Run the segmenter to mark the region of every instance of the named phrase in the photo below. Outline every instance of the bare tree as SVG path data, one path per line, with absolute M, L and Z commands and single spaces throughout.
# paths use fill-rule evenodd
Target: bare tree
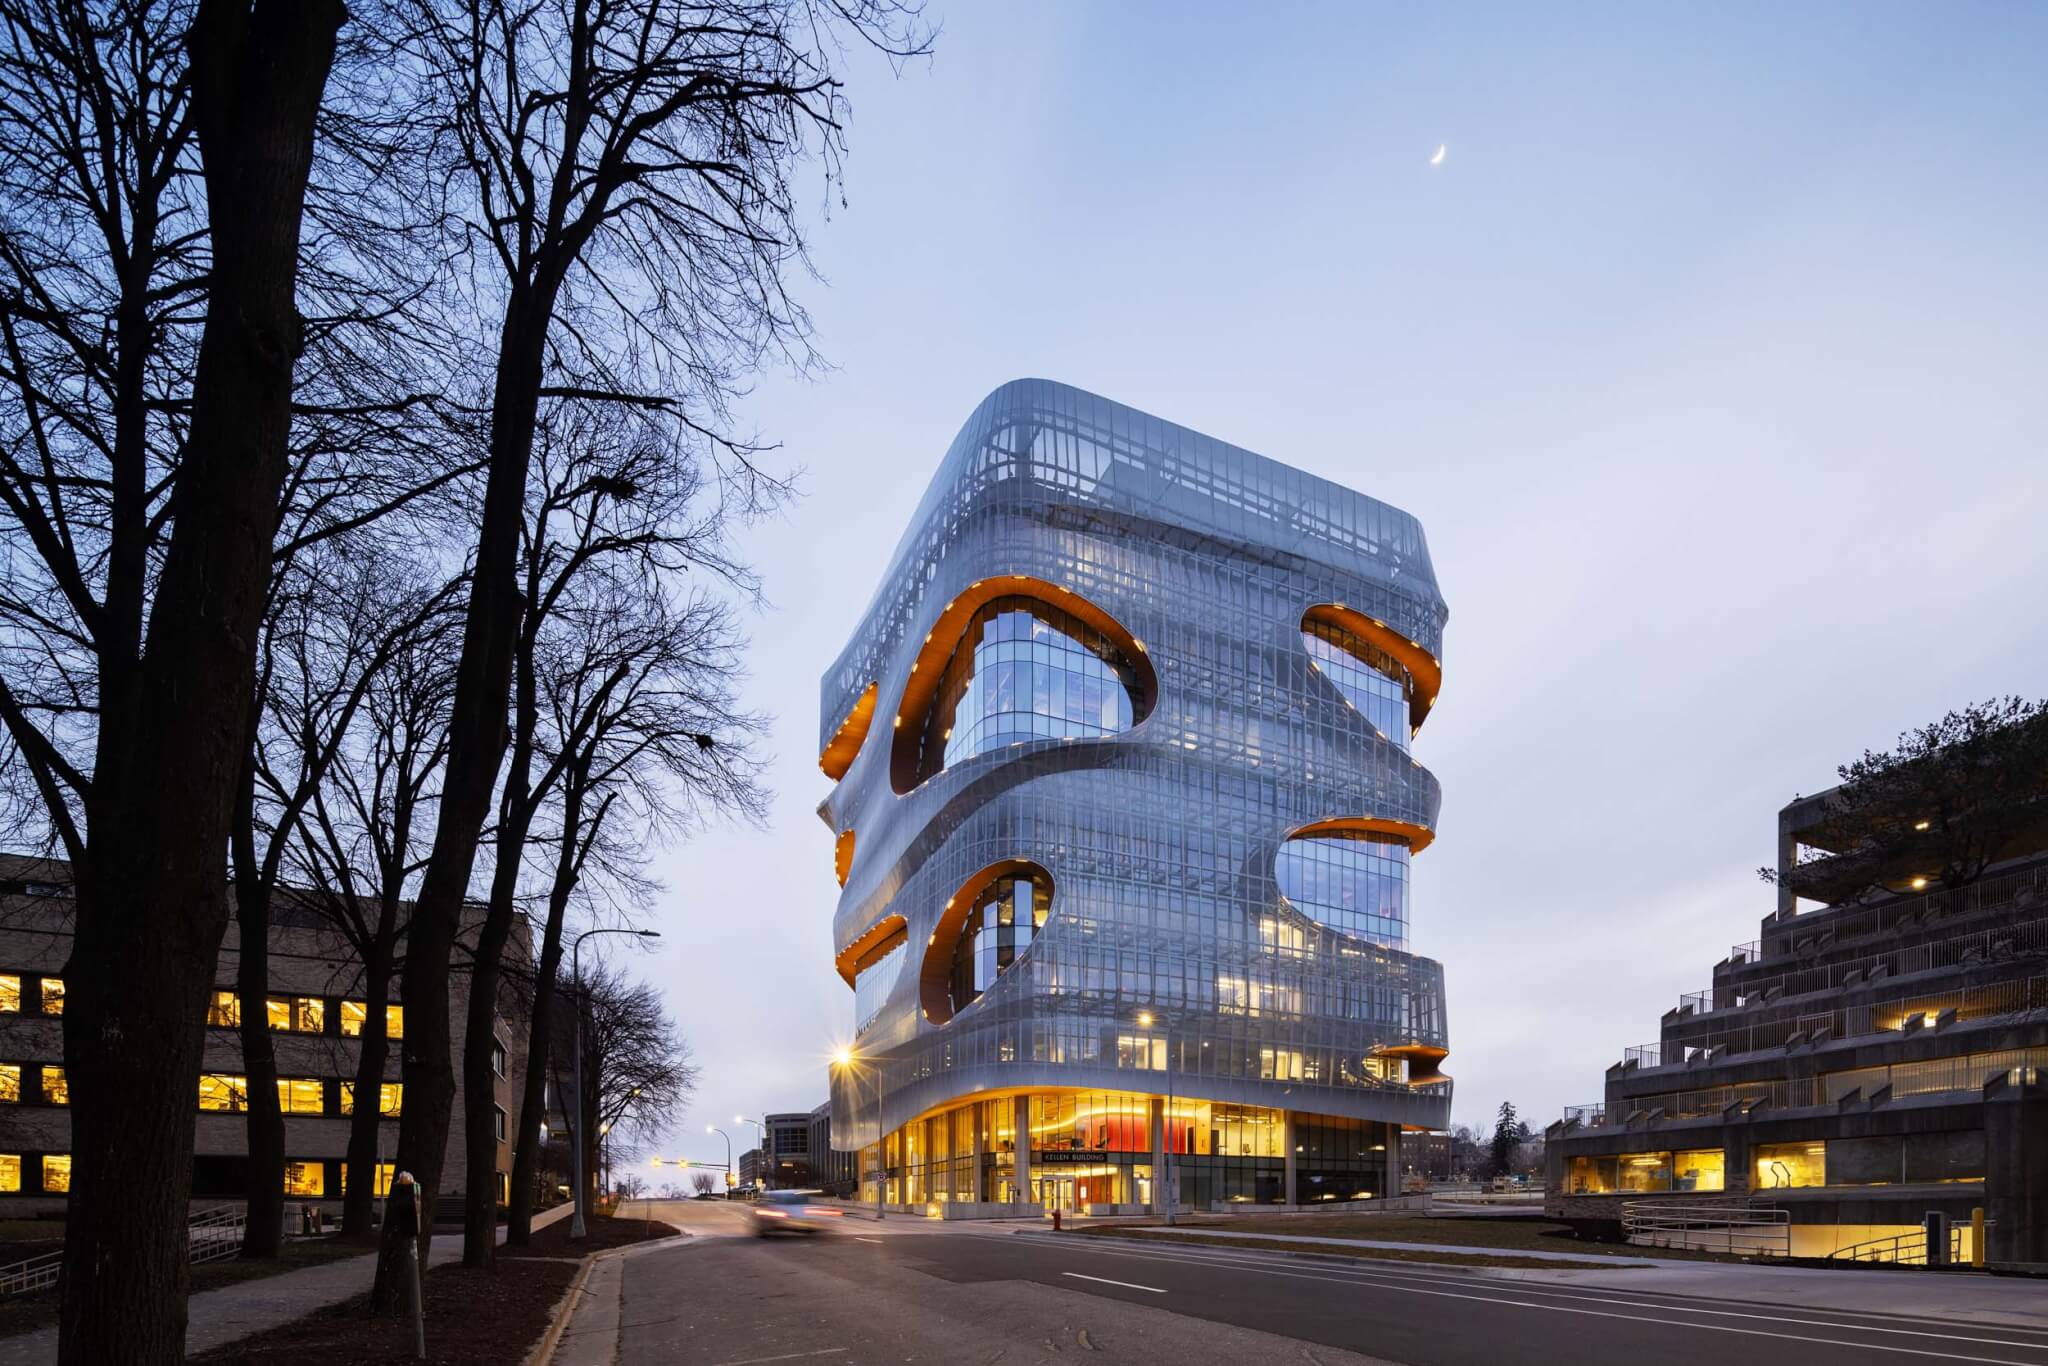
M 829 35 L 847 31 L 896 51 L 923 50 L 924 35 L 897 0 L 709 0 L 687 5 L 668 0 L 537 0 L 408 0 L 402 40 L 438 104 L 432 113 L 448 163 L 421 180 L 465 186 L 450 228 L 474 253 L 473 290 L 490 304 L 497 349 L 490 402 L 489 460 L 437 839 L 416 906 L 402 990 L 415 1027 L 408 1031 L 400 1160 L 425 1175 L 430 1206 L 454 1093 L 447 1020 L 449 962 L 507 740 L 506 706 L 520 617 L 519 540 L 540 406 L 550 395 L 629 403 L 664 413 L 737 461 L 742 483 L 753 475 L 746 445 L 723 432 L 724 399 L 764 357 L 801 347 L 807 323 L 785 290 L 784 272 L 805 259 L 790 177 L 809 149 L 822 152 L 828 181 L 837 170 L 845 101 L 830 65 Z M 389 1305 L 400 1248 L 397 1232 L 386 1235 L 373 1302 Z
M 584 1171 L 588 1181 L 597 1174 L 603 1147 L 625 1160 L 636 1155 L 640 1144 L 678 1123 L 700 1074 L 688 1047 L 665 1012 L 660 993 L 646 983 L 631 981 L 616 967 L 601 963 L 583 977 L 583 1095 L 578 1098 L 565 1075 L 574 1056 L 573 1046 L 560 1047 L 550 1054 L 557 1094 L 571 1099 L 573 1139 L 584 1145 Z M 573 992 L 573 984 L 560 983 L 557 991 Z
M 338 931 L 361 965 L 365 1012 L 357 1064 L 344 1189 L 343 1233 L 360 1236 L 371 1232 L 381 1116 L 378 1103 L 389 1054 L 388 1011 L 401 942 L 409 923 L 409 895 L 423 867 L 432 833 L 452 701 L 451 671 L 459 628 L 453 611 L 418 617 L 416 628 L 393 650 L 389 665 L 374 675 L 356 723 L 294 823 L 289 869 L 303 905 L 320 914 Z
M 181 1359 L 186 1269 L 183 1238 L 204 1005 L 227 915 L 225 852 L 287 455 L 293 370 L 304 340 L 296 300 L 301 225 L 317 115 L 344 13 L 340 0 L 201 0 L 195 5 L 118 3 L 95 15 L 83 5 L 17 0 L 0 9 L 0 423 L 0 534 L 14 554 L 0 615 L 0 717 L 49 835 L 76 869 L 77 913 L 64 1032 L 74 1154 L 59 1330 L 62 1361 Z
M 496 1246 L 491 1015 L 497 999 L 500 964 L 524 887 L 528 840 L 535 815 L 555 794 L 574 755 L 588 743 L 588 731 L 607 717 L 607 702 L 659 648 L 636 648 L 607 658 L 586 709 L 559 719 L 567 729 L 545 733 L 540 676 L 543 652 L 556 655 L 610 624 L 593 603 L 659 600 L 665 578 L 693 567 L 707 569 L 749 593 L 754 583 L 725 551 L 725 507 L 703 497 L 695 461 L 661 424 L 615 406 L 560 399 L 549 404 L 537 437 L 533 484 L 522 534 L 521 579 L 522 612 L 514 653 L 510 755 L 499 794 L 493 878 L 474 958 L 463 1069 L 466 1144 L 465 1263 L 487 1264 Z M 714 744 L 712 726 L 730 723 L 731 715 L 705 713 L 690 737 L 706 750 Z M 514 1235 L 523 1242 L 523 1220 L 513 1219 Z M 545 996 L 552 969 L 538 977 Z
M 713 1193 L 716 1183 L 710 1172 L 699 1172 L 692 1173 L 690 1185 L 700 1195 L 708 1195 Z

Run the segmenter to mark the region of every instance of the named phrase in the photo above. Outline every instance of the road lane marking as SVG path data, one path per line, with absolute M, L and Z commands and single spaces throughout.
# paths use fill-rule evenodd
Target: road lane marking
M 1876 1311 L 1804 1309 L 1786 1305 L 1787 1313 L 1770 1314 L 1711 1308 L 1627 1296 L 1660 1296 L 1664 1300 L 1684 1300 L 1677 1291 L 1654 1291 L 1597 1293 L 1604 1288 L 1570 1284 L 1546 1285 L 1516 1280 L 1502 1292 L 1624 1306 L 1629 1308 L 1757 1320 L 1777 1324 L 1931 1338 L 1943 1341 L 1990 1345 L 2027 1350 L 2048 1350 L 2048 1344 L 2005 1337 L 1966 1336 L 1964 1331 L 2041 1335 L 2048 1330 L 2014 1325 L 1955 1325 L 1956 1332 L 1891 1327 L 1873 1323 L 1842 1322 L 1838 1319 L 1900 1317 Z M 1344 1283 L 1402 1287 L 1415 1282 L 1472 1286 L 1470 1275 L 1431 1274 L 1423 1269 L 1370 1267 L 1317 1267 L 1334 1275 L 1314 1278 Z M 1225 1265 L 1256 1269 L 1276 1268 L 1276 1263 L 1254 1253 L 1247 1257 L 1234 1257 L 1197 1248 L 1185 1254 L 1138 1254 L 1095 1248 L 1086 1249 L 1106 1255 L 1137 1256 L 1141 1259 L 1171 1260 L 1190 1265 Z M 1798 1317 L 1802 1314 L 1826 1314 L 1828 1318 Z M 1275 1270 L 1270 1274 L 1298 1274 Z
M 1063 1276 L 1158 1294 L 1168 1293 L 1163 1289 L 1071 1272 L 1061 1272 Z
M 1966 1356 L 1911 1347 L 1767 1331 L 1762 1329 L 1692 1322 L 1499 1297 L 1432 1290 L 1414 1284 L 1415 1276 L 1396 1280 L 1378 1280 L 1350 1275 L 1330 1276 L 1278 1270 L 1252 1263 L 1236 1262 L 1235 1268 L 1273 1277 L 1400 1290 L 1412 1294 L 1468 1300 L 1525 1308 L 1754 1336 L 1998 1366 L 2017 1366 L 2011 1359 Z M 1102 1255 L 1218 1267 L 1223 1259 L 1164 1256 L 1090 1248 L 1083 1250 Z M 2022 1352 L 2043 1352 L 2042 1344 L 1929 1333 L 1925 1335 L 1953 1342 L 1980 1342 Z M 1756 1316 L 1770 1321 L 1833 1329 L 1849 1333 L 1894 1331 L 1855 1325 Z M 1663 1305 L 1629 1305 L 1635 1308 L 1670 1310 L 1676 1307 Z
M 763 1363 L 779 1362 L 814 1358 L 831 1355 L 844 1354 L 848 1349 L 842 1346 L 814 1351 L 743 1359 L 731 1359 L 716 1366 L 759 1366 Z
M 870 1243 L 880 1244 L 883 1240 L 878 1238 L 860 1235 L 855 1235 L 855 1240 Z

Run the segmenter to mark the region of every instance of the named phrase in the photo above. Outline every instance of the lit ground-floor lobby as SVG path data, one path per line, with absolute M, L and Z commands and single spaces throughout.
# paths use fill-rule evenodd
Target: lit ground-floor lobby
M 1084 1214 L 1136 1213 L 1164 1209 L 1169 1189 L 1177 1192 L 1176 1208 L 1200 1210 L 1242 1204 L 1294 1205 L 1383 1198 L 1399 1189 L 1399 1125 L 1296 1111 L 1127 1092 L 1037 1090 L 955 1102 L 921 1115 L 862 1152 L 862 1198 L 948 1217 L 994 1216 L 1026 1206 Z

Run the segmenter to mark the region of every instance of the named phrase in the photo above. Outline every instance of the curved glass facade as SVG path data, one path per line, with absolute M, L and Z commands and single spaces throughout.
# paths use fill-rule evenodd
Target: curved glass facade
M 1030 944 L 1036 931 L 1044 925 L 1051 906 L 1051 882 L 1042 872 L 1029 870 L 1001 874 L 975 893 L 953 953 L 949 991 L 952 1010 L 955 1014 L 977 1000 Z
M 1448 1050 L 1442 965 L 1407 952 L 1406 856 L 1434 828 L 1440 788 L 1404 747 L 1437 689 L 1445 615 L 1420 525 L 1405 512 L 1280 463 L 1065 385 L 1024 379 L 991 393 L 961 430 L 906 530 L 873 601 L 821 683 L 821 751 L 876 679 L 878 725 L 819 809 L 830 832 L 860 832 L 833 922 L 833 958 L 861 996 L 878 924 L 901 915 L 916 962 L 881 976 L 885 997 L 831 1075 L 834 1145 L 863 1145 L 903 1191 L 899 1167 L 950 1171 L 934 1197 L 997 1202 L 1006 1186 L 993 1125 L 1013 1127 L 1023 1200 L 1079 1202 L 1080 1169 L 1100 1165 L 1118 1204 L 1157 1202 L 1165 1176 L 1123 1120 L 1108 1150 L 1054 1147 L 1054 1133 L 1004 1107 L 1070 1096 L 1142 1096 L 1146 1126 L 1162 1104 L 1203 1114 L 1188 1165 L 1176 1169 L 1183 1203 L 1313 1197 L 1352 1178 L 1384 1195 L 1403 1128 L 1443 1128 L 1451 1110 L 1448 1078 L 1402 1072 L 1384 1060 Z M 1209 1134 L 1216 1116 L 1253 1112 L 1297 1140 L 1251 1143 Z M 1336 633 L 1380 644 L 1402 662 L 1387 674 L 1370 648 L 1303 629 L 1322 606 L 1344 616 Z M 1051 906 L 1019 909 L 1024 867 L 1044 870 Z M 1321 1153 L 1300 1136 L 1339 1118 L 1346 1148 Z M 1369 822 L 1411 845 L 1334 837 Z M 1025 1174 L 1026 1137 L 1047 1147 Z
M 1405 670 L 1385 651 L 1329 622 L 1309 621 L 1302 626 L 1302 639 L 1312 662 L 1378 732 L 1407 751 L 1411 740 L 1411 690 Z
M 854 1033 L 856 1037 L 874 1023 L 901 974 L 907 955 L 907 933 L 899 930 L 871 953 L 855 971 L 855 1016 Z
M 1377 834 L 1345 832 L 1289 839 L 1277 852 L 1275 872 L 1281 893 L 1297 911 L 1336 931 L 1389 948 L 1404 948 L 1406 940 L 1410 848 L 1397 838 Z
M 1131 729 L 1136 671 L 1107 637 L 1062 610 L 1029 597 L 1011 596 L 991 601 L 974 614 L 948 665 L 928 721 L 917 772 L 920 781 L 961 760 L 1025 740 L 1111 735 Z

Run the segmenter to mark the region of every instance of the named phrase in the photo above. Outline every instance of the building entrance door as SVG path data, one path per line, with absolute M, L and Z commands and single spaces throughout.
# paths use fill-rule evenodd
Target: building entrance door
M 1071 1177 L 1046 1177 L 1039 1181 L 1040 1199 L 1047 1211 L 1058 1210 L 1070 1213 L 1077 1212 L 1076 1195 L 1076 1180 Z

